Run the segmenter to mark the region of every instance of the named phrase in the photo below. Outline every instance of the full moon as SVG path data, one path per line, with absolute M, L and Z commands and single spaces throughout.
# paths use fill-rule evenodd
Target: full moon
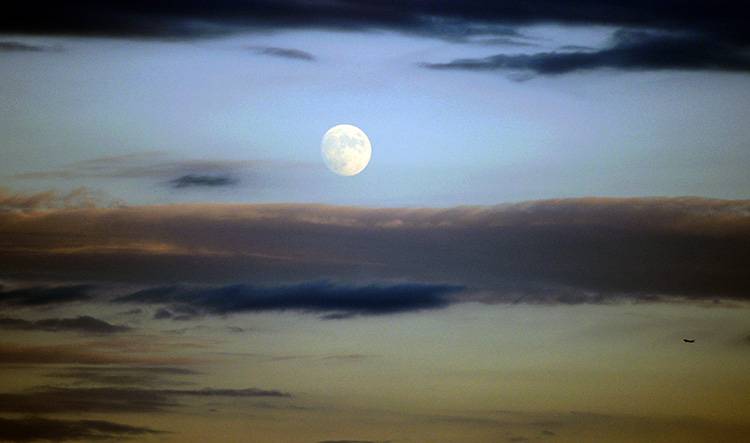
M 342 124 L 330 128 L 324 135 L 321 144 L 321 154 L 328 168 L 334 173 L 345 176 L 353 176 L 358 174 L 363 171 L 370 161 L 372 150 L 370 141 L 367 136 L 362 130 L 355 126 L 346 124 Z

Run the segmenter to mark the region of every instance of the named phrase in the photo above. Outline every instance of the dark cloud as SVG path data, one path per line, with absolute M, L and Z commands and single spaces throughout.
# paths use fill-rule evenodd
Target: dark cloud
M 63 304 L 75 302 L 88 301 L 93 299 L 92 291 L 94 290 L 94 286 L 88 285 L 67 285 L 65 286 L 38 286 L 10 289 L 6 289 L 0 285 L 0 306 L 4 305 L 8 306 L 25 307 Z
M 471 288 L 476 300 L 533 303 L 600 303 L 624 300 L 654 301 L 687 299 L 693 301 L 750 300 L 750 201 L 688 198 L 595 198 L 536 201 L 490 207 L 375 209 L 313 205 L 180 205 L 0 214 L 0 275 L 14 275 L 18 278 L 78 281 L 95 280 L 136 284 L 152 289 L 132 295 L 132 302 L 161 304 L 175 314 L 174 305 L 188 305 L 202 312 L 217 313 L 284 309 L 316 312 L 327 316 L 438 308 L 451 302 L 444 283 Z M 369 282 L 408 281 L 424 283 L 415 299 L 389 296 L 393 284 L 367 289 Z M 341 286 L 303 283 L 277 287 L 278 283 L 317 280 L 367 282 Z M 383 299 L 368 301 L 362 294 L 376 294 Z M 252 280 L 257 286 L 227 284 Z M 268 284 L 268 297 L 262 290 Z
M 95 334 L 110 334 L 128 331 L 132 328 L 121 325 L 114 325 L 90 316 L 79 316 L 75 318 L 54 318 L 31 321 L 13 318 L 0 318 L 0 329 L 11 330 L 46 331 L 54 332 L 63 331 L 70 331 Z
M 476 71 L 492 71 L 496 70 L 528 72 L 537 75 L 559 75 L 577 71 L 607 68 L 625 70 L 663 70 L 668 69 L 738 71 L 750 71 L 750 55 L 746 48 L 736 46 L 702 35 L 681 35 L 647 32 L 620 31 L 616 34 L 614 44 L 610 47 L 597 50 L 579 50 L 559 52 L 543 52 L 531 54 L 502 54 L 476 59 L 460 59 L 445 63 L 425 63 L 421 66 L 433 69 L 454 69 Z
M 182 385 L 190 383 L 179 378 L 197 374 L 197 372 L 185 368 L 173 367 L 119 367 L 113 366 L 97 367 L 83 366 L 66 368 L 45 374 L 45 377 L 68 380 L 78 384 L 112 385 L 119 386 L 145 386 L 168 385 Z
M 284 58 L 308 61 L 314 61 L 316 58 L 311 53 L 297 49 L 273 47 L 259 47 L 253 46 L 248 48 L 260 54 Z
M 133 412 L 158 412 L 183 405 L 177 399 L 184 397 L 249 398 L 290 398 L 291 394 L 281 391 L 252 388 L 244 389 L 152 389 L 101 387 L 87 388 L 63 387 L 41 387 L 33 390 L 14 393 L 0 393 L 0 412 L 40 414 L 51 413 L 110 413 Z
M 94 441 L 114 439 L 131 438 L 163 433 L 163 432 L 148 428 L 131 426 L 107 421 L 95 420 L 60 420 L 36 417 L 16 418 L 12 419 L 0 417 L 0 441 L 21 442 L 39 441 L 40 440 L 57 442 L 61 441 L 78 440 Z
M 405 0 L 397 3 L 351 0 L 343 2 L 278 0 L 251 0 L 240 2 L 225 0 L 206 2 L 191 0 L 176 2 L 137 0 L 128 2 L 116 1 L 91 2 L 76 0 L 62 4 L 50 3 L 40 6 L 14 0 L 8 4 L 0 22 L 0 32 L 15 34 L 49 34 L 100 35 L 130 37 L 198 37 L 251 29 L 270 29 L 321 28 L 350 30 L 387 29 L 438 36 L 488 32 L 499 25 L 512 26 L 542 23 L 555 23 L 573 25 L 602 25 L 698 31 L 722 35 L 725 39 L 747 43 L 750 39 L 744 18 L 742 2 L 723 2 L 719 5 L 703 2 L 620 0 L 608 2 L 606 6 L 590 0 L 575 0 L 562 3 L 551 0 L 519 0 L 499 2 L 440 0 L 433 1 Z
M 432 1 L 406 0 L 398 3 L 357 0 L 342 2 L 281 0 L 272 2 L 266 0 L 201 2 L 194 0 L 180 2 L 114 1 L 90 2 L 79 0 L 59 5 L 30 6 L 27 2 L 11 2 L 0 20 L 0 33 L 23 34 L 172 38 L 210 37 L 238 31 L 290 29 L 328 29 L 354 31 L 384 29 L 451 40 L 519 46 L 527 46 L 535 44 L 521 36 L 516 27 L 544 23 L 583 26 L 609 26 L 638 31 L 649 31 L 653 36 L 640 42 L 623 42 L 598 51 L 554 52 L 520 55 L 501 54 L 479 59 L 461 59 L 446 63 L 429 63 L 424 66 L 436 69 L 492 70 L 499 69 L 527 70 L 539 74 L 557 74 L 584 69 L 610 68 L 619 69 L 704 69 L 748 72 L 747 52 L 750 45 L 750 35 L 744 19 L 744 6 L 739 2 L 725 2 L 718 6 L 703 2 L 679 2 L 675 0 L 651 2 L 645 0 L 608 2 L 607 7 L 589 0 L 576 0 L 563 3 L 551 0 L 488 2 L 449 0 Z M 301 60 L 314 60 L 312 54 L 294 49 L 268 47 L 259 49 L 260 53 Z M 8 50 L 17 50 L 30 45 L 5 41 Z
M 50 51 L 56 49 L 45 46 L 38 45 L 15 41 L 0 41 L 0 53 L 5 52 L 41 52 Z
M 167 304 L 183 311 L 193 309 L 196 315 L 206 313 L 222 315 L 243 312 L 285 311 L 290 310 L 323 314 L 324 319 L 340 319 L 360 315 L 382 315 L 442 308 L 451 304 L 450 295 L 460 290 L 458 286 L 409 284 L 353 286 L 332 284 L 327 282 L 313 282 L 303 284 L 273 287 L 265 287 L 242 285 L 196 288 L 172 286 L 150 288 L 116 299 L 115 302 L 128 303 Z M 171 318 L 172 314 L 159 316 L 163 318 Z
M 170 181 L 170 184 L 175 188 L 179 189 L 183 188 L 206 187 L 222 187 L 231 186 L 237 184 L 238 180 L 233 177 L 225 175 L 209 175 L 187 174 Z

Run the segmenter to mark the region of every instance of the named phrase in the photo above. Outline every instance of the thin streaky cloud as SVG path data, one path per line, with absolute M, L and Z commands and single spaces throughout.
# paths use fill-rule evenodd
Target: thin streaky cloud
M 316 57 L 310 53 L 302 50 L 290 48 L 255 46 L 250 46 L 247 48 L 259 54 L 289 59 L 307 61 L 315 61 Z
M 42 52 L 59 51 L 62 49 L 59 47 L 51 47 L 47 46 L 28 43 L 24 42 L 14 41 L 4 40 L 6 41 L 0 41 L 0 53 L 6 52 L 10 53 L 23 52 Z
M 0 393 L 0 412 L 13 413 L 45 414 L 49 413 L 116 412 L 160 412 L 183 405 L 178 399 L 184 397 L 241 398 L 278 398 L 283 399 L 292 398 L 291 394 L 281 391 L 255 388 L 239 389 L 216 389 L 212 388 L 196 389 L 148 389 L 133 387 L 58 387 L 46 386 L 22 392 Z
M 9 330 L 43 331 L 54 332 L 70 331 L 74 332 L 94 334 L 109 334 L 125 332 L 133 329 L 123 325 L 117 325 L 89 316 L 79 316 L 74 318 L 51 318 L 31 321 L 15 318 L 0 318 L 0 329 Z
M 36 345 L 27 345 L 12 343 L 0 343 L 0 365 L 59 365 L 63 364 L 86 365 L 137 365 L 162 366 L 187 365 L 195 363 L 196 359 L 149 354 L 146 350 L 139 351 L 137 344 L 122 347 L 129 352 L 111 352 L 111 348 L 118 349 L 109 343 L 105 344 L 106 350 L 98 349 L 90 344 Z

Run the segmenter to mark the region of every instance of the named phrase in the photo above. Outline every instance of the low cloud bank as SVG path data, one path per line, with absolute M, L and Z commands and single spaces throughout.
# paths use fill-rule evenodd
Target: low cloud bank
M 0 218 L 0 275 L 12 275 L 20 281 L 101 281 L 137 284 L 152 290 L 130 296 L 130 302 L 170 304 L 186 303 L 201 312 L 218 313 L 284 309 L 360 315 L 440 307 L 448 303 L 449 287 L 466 287 L 482 293 L 482 300 L 534 303 L 594 303 L 625 299 L 643 300 L 685 299 L 692 300 L 750 300 L 750 201 L 689 198 L 594 198 L 536 201 L 488 207 L 460 207 L 443 209 L 367 208 L 316 205 L 183 205 L 2 212 Z M 26 305 L 48 300 L 41 287 L 24 295 L 8 287 L 0 295 L 1 302 Z M 421 297 L 390 295 L 395 283 L 378 283 L 384 288 L 374 289 L 371 282 L 422 282 Z M 309 282 L 350 282 L 348 290 Z M 278 287 L 280 281 L 296 287 L 297 296 Z M 195 285 L 211 288 L 203 291 L 189 290 Z M 265 294 L 262 286 L 277 287 Z M 368 286 L 369 295 L 356 295 Z M 403 309 L 401 303 L 416 303 Z

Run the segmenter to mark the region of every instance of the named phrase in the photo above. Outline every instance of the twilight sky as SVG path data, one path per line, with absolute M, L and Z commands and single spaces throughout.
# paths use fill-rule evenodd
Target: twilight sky
M 8 7 L 0 24 L 0 441 L 89 441 L 93 440 L 341 443 L 406 442 L 740 442 L 749 434 L 750 300 L 750 126 L 750 37 L 740 11 L 731 2 L 537 1 L 491 3 L 470 1 L 221 1 L 106 1 Z M 372 160 L 361 174 L 346 178 L 329 172 L 320 155 L 321 136 L 336 124 L 354 124 L 366 132 L 373 145 Z

